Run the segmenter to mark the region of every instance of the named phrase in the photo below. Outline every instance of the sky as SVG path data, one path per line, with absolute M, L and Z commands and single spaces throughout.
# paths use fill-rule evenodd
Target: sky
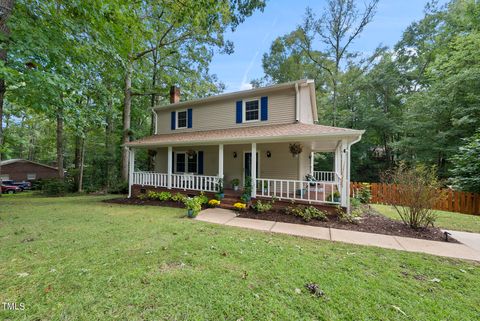
M 226 85 L 226 92 L 250 89 L 250 80 L 263 77 L 262 58 L 263 54 L 269 51 L 270 46 L 273 40 L 292 31 L 302 22 L 306 7 L 312 8 L 319 16 L 325 6 L 326 0 L 269 0 L 263 12 L 258 11 L 250 17 L 234 31 L 226 34 L 226 39 L 233 41 L 236 51 L 230 55 L 216 53 L 210 66 L 211 73 L 217 75 L 220 81 Z M 392 47 L 400 38 L 403 32 L 412 22 L 420 20 L 424 14 L 424 7 L 428 0 L 380 0 L 375 17 L 352 46 L 353 50 L 364 52 L 372 52 L 380 44 Z M 360 0 L 358 4 L 361 9 L 364 1 Z M 443 4 L 447 0 L 440 0 L 439 4 Z

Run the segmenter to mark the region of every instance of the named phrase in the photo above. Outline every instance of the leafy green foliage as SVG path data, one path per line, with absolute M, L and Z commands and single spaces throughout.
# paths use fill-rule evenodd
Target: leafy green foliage
M 451 162 L 453 163 L 453 167 L 451 171 L 452 176 L 452 181 L 455 187 L 460 190 L 480 193 L 480 132 L 467 139 L 464 139 L 466 145 L 460 147 L 458 153 L 451 158 Z
M 308 222 L 312 220 L 312 219 L 316 219 L 326 221 L 327 219 L 327 213 L 317 208 L 312 206 L 307 206 L 299 205 L 297 206 L 290 206 L 285 209 L 285 212 L 290 215 L 295 215 L 293 216 L 301 217 L 304 221 Z
M 257 200 L 251 207 L 258 213 L 262 213 L 270 211 L 273 207 L 273 202 L 266 201 L 262 202 L 261 200 Z
M 197 196 L 192 198 L 188 197 L 183 200 L 183 204 L 184 203 L 186 209 L 192 211 L 193 216 L 195 216 L 201 211 L 202 207 L 202 200 Z
M 47 196 L 63 196 L 67 194 L 69 190 L 69 186 L 68 185 L 65 181 L 57 179 L 50 179 L 46 180 L 43 180 L 41 188 L 42 195 L 43 194 Z

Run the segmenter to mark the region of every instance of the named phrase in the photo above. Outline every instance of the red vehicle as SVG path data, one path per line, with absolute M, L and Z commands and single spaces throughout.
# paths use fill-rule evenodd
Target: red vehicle
M 13 194 L 21 191 L 21 189 L 17 186 L 8 185 L 2 184 L 2 193 Z

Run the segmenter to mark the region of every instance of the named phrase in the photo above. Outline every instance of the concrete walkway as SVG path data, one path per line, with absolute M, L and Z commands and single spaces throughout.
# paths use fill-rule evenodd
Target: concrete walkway
M 474 233 L 458 232 L 454 232 L 450 231 L 455 238 L 464 244 L 441 242 L 412 238 L 354 231 L 297 224 L 286 223 L 263 220 L 243 218 L 238 217 L 234 211 L 224 209 L 216 208 L 214 209 L 208 209 L 200 212 L 196 219 L 201 221 L 225 225 L 245 228 L 269 232 L 286 234 L 290 235 L 355 244 L 381 247 L 391 249 L 431 254 L 440 256 L 480 261 L 480 235 Z M 463 235 L 461 234 L 474 234 L 472 235 Z

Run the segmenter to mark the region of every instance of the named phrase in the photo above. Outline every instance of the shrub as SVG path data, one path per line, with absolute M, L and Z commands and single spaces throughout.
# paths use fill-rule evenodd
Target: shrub
M 370 202 L 371 198 L 371 191 L 370 187 L 371 187 L 369 183 L 363 183 L 362 182 L 361 187 L 358 188 L 357 192 L 356 197 L 361 203 L 366 204 Z
M 258 213 L 263 213 L 271 210 L 273 206 L 271 202 L 265 201 L 267 202 L 261 202 L 261 200 L 257 200 L 255 204 L 252 205 L 252 208 Z
M 146 196 L 147 199 L 156 200 L 160 199 L 159 198 L 159 193 L 158 193 L 154 191 L 147 191 Z
M 360 200 L 353 198 L 351 198 L 351 206 L 350 213 L 349 213 L 345 211 L 339 206 L 337 207 L 336 212 L 338 217 L 340 221 L 348 223 L 357 224 L 361 218 L 363 211 L 362 209 Z
M 240 211 L 245 210 L 247 206 L 245 205 L 247 204 L 243 203 L 238 202 L 233 205 L 235 209 Z
M 164 191 L 159 193 L 158 194 L 157 196 L 158 200 L 163 201 L 167 201 L 171 199 L 172 195 L 170 192 Z
M 172 201 L 177 202 L 183 202 L 187 197 L 184 195 L 180 193 L 175 193 L 177 194 L 174 194 L 171 198 Z
M 303 206 L 291 207 L 291 206 L 286 208 L 286 213 L 292 215 L 299 217 L 301 217 L 304 221 L 308 222 L 312 220 L 312 219 L 316 219 L 326 221 L 327 219 L 327 213 L 324 211 L 320 210 L 317 208 L 312 206 L 308 206 L 308 207 Z
M 415 167 L 409 168 L 402 161 L 396 169 L 386 173 L 383 177 L 384 182 L 396 185 L 396 197 L 392 199 L 387 198 L 387 203 L 393 206 L 401 218 L 404 223 L 414 229 L 425 228 L 434 224 L 436 217 L 432 209 L 437 202 L 444 198 L 444 194 L 442 194 L 440 189 L 441 185 L 437 178 L 436 168 L 419 165 Z
M 129 189 L 128 182 L 126 181 L 119 181 L 114 183 L 108 188 L 107 192 L 113 194 L 127 194 L 128 192 L 128 187 Z
M 44 195 L 51 196 L 63 196 L 67 193 L 68 189 L 68 184 L 63 181 L 64 180 L 56 179 L 47 179 L 49 180 L 44 180 L 42 183 L 41 190 Z
M 200 205 L 204 205 L 207 204 L 209 200 L 208 199 L 208 198 L 203 191 L 199 194 L 201 195 L 196 196 L 200 202 L 202 204 Z
M 221 202 L 220 201 L 215 199 L 212 199 L 208 201 L 208 205 L 211 207 L 215 207 L 219 206 Z

